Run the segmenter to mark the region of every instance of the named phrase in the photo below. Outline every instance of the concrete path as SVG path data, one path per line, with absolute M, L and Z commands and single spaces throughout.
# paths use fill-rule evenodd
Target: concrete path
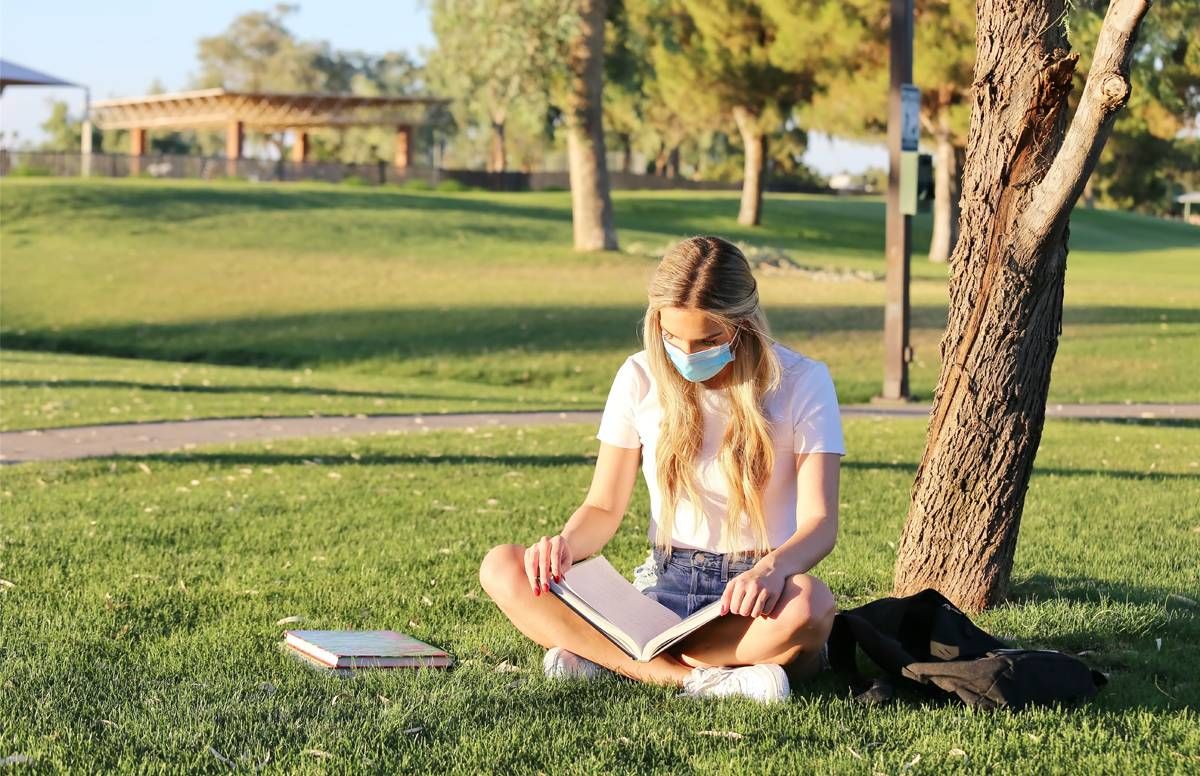
M 0 463 L 75 459 L 98 456 L 131 455 L 188 450 L 202 445 L 251 440 L 269 440 L 308 437 L 391 434 L 435 429 L 508 427 L 568 423 L 598 424 L 601 411 L 582 411 L 500 412 L 400 415 L 201 419 L 188 421 L 99 425 L 0 433 Z M 1158 419 L 1185 420 L 1200 419 L 1200 404 L 1056 404 L 1047 407 L 1048 417 L 1103 419 Z M 896 405 L 843 405 L 841 410 L 843 417 L 929 417 L 929 403 Z

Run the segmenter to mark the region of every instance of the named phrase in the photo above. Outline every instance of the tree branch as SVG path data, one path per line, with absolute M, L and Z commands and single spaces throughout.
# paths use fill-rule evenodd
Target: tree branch
M 1049 169 L 1034 191 L 1030 206 L 1025 210 L 1021 232 L 1033 245 L 1044 239 L 1054 226 L 1075 204 L 1102 151 L 1116 113 L 1128 100 L 1131 90 L 1128 76 L 1130 60 L 1137 30 L 1152 0 L 1111 0 L 1097 42 L 1094 56 L 1080 101 L 1065 135 L 1064 141 Z

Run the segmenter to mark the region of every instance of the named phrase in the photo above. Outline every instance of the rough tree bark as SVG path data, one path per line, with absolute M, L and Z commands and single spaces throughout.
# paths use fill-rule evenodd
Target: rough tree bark
M 746 108 L 741 106 L 733 108 L 733 115 L 743 141 L 744 151 L 744 174 L 739 213 L 737 220 L 739 224 L 756 226 L 760 224 L 766 153 L 766 138 L 758 124 L 756 115 Z
M 933 586 L 965 610 L 977 612 L 1002 600 L 1007 588 L 1028 481 L 1041 437 L 1050 375 L 1060 331 L 1069 216 L 1107 138 L 1114 116 L 1130 97 L 1129 62 L 1136 32 L 1149 6 L 1148 0 L 1111 0 L 1079 105 L 1067 127 L 1066 106 L 1077 56 L 1069 51 L 1064 28 L 1065 0 L 978 0 L 973 108 L 964 170 L 959 244 L 951 257 L 950 315 L 941 345 L 942 369 L 935 392 L 925 448 L 911 492 L 911 505 L 899 544 L 893 594 L 906 595 Z
M 953 251 L 958 238 L 960 175 L 953 133 L 950 123 L 950 109 L 953 102 L 952 87 L 944 87 L 939 92 L 932 129 L 935 142 L 934 167 L 934 194 L 932 234 L 929 252 L 929 261 L 937 263 L 946 263 Z
M 602 123 L 602 106 L 604 31 L 607 0 L 579 0 L 580 29 L 571 42 L 568 56 L 569 86 L 566 109 L 569 173 L 571 191 L 574 246 L 576 250 L 618 250 L 618 245 L 611 202 Z

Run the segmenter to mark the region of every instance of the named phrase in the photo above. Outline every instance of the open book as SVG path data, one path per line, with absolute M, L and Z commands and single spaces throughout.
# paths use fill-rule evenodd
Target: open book
M 721 616 L 721 600 L 715 601 L 682 619 L 677 614 L 638 590 L 600 554 L 572 566 L 563 576 L 562 582 L 549 581 L 549 590 L 636 661 L 646 662 L 708 622 Z

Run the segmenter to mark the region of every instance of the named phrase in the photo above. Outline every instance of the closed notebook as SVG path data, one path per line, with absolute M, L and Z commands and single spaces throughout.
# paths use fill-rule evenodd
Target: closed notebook
M 444 650 L 403 633 L 389 630 L 291 630 L 285 632 L 285 644 L 311 660 L 333 668 L 448 667 L 454 659 Z

